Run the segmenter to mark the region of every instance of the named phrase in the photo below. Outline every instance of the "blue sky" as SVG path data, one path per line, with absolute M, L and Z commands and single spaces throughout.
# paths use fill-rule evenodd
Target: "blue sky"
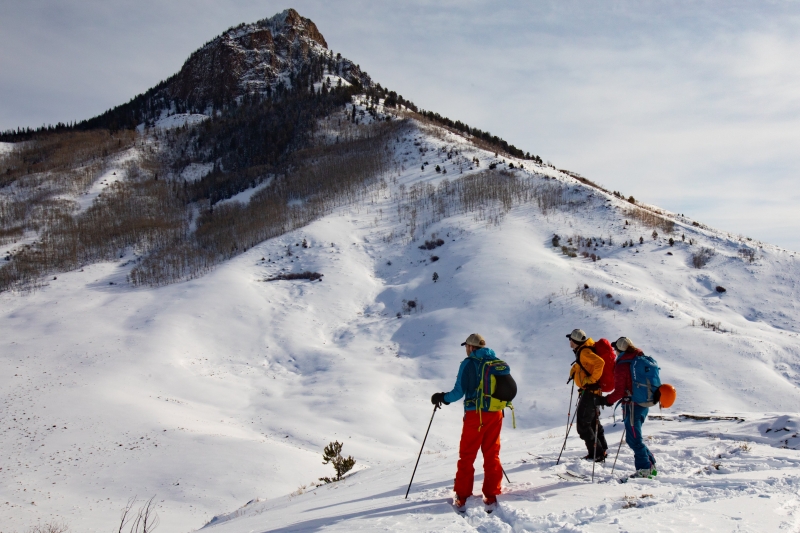
M 379 82 L 424 107 L 501 136 L 521 148 L 637 199 L 688 215 L 718 228 L 800 251 L 800 2 L 566 1 L 297 1 L 290 4 L 261 0 L 82 1 L 0 0 L 0 129 L 86 118 L 127 100 L 177 71 L 191 52 L 232 25 L 264 18 L 291 6 L 316 23 L 332 49 L 357 62 Z

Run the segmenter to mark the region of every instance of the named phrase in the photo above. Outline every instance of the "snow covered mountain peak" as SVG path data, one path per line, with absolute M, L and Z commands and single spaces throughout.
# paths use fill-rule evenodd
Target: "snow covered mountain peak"
M 190 107 L 201 109 L 210 106 L 218 107 L 246 94 L 269 93 L 281 83 L 287 88 L 308 83 L 308 78 L 318 82 L 324 72 L 336 74 L 348 82 L 364 86 L 371 86 L 371 80 L 357 65 L 339 55 L 333 57 L 323 36 L 312 21 L 299 15 L 294 9 L 288 9 L 270 18 L 247 24 L 241 24 L 228 30 L 191 54 L 178 74 L 166 82 L 166 91 L 172 99 L 184 101 Z

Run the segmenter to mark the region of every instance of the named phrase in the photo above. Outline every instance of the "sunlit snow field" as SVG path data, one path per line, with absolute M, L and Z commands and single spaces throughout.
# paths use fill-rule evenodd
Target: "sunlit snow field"
M 462 176 L 454 162 L 435 150 L 443 145 L 481 161 L 479 172 L 498 159 L 452 135 L 412 130 L 393 145 L 398 169 L 386 177 L 387 189 L 372 202 L 343 208 L 299 230 L 258 245 L 199 279 L 154 289 L 133 289 L 125 282 L 134 255 L 57 276 L 33 293 L 0 295 L 0 378 L 3 390 L 0 477 L 2 530 L 18 531 L 60 517 L 75 531 L 110 531 L 118 526 L 119 512 L 129 498 L 156 496 L 162 531 L 193 531 L 216 519 L 207 529 L 232 532 L 345 530 L 432 531 L 790 531 L 800 526 L 797 406 L 800 401 L 796 291 L 800 268 L 794 253 L 703 228 L 677 224 L 674 247 L 635 220 L 625 227 L 624 203 L 552 169 L 523 165 L 569 185 L 575 204 L 543 213 L 535 204 L 517 207 L 496 222 L 470 213 L 443 219 L 408 241 L 407 217 L 399 220 L 395 198 L 401 186 L 444 179 L 432 168 L 444 164 L 450 181 Z M 613 479 L 610 462 L 596 471 L 595 484 L 566 482 L 554 475 L 565 467 L 586 471 L 578 436 L 571 437 L 561 466 L 553 466 L 564 435 L 570 386 L 565 384 L 572 357 L 564 335 L 577 326 L 594 338 L 627 336 L 660 362 L 663 380 L 678 388 L 678 401 L 644 426 L 660 467 L 657 479 L 618 484 L 615 478 L 632 472 L 632 454 L 623 443 Z M 502 458 L 511 482 L 496 514 L 487 517 L 476 500 L 463 518 L 447 504 L 457 456 L 462 407 L 452 404 L 436 414 L 409 501 L 402 498 L 431 413 L 430 394 L 451 388 L 464 350 L 459 345 L 469 333 L 478 332 L 510 366 L 519 386 L 515 430 L 506 419 Z M 334 473 L 322 461 L 322 447 L 336 439 L 358 461 L 354 472 L 342 482 L 313 489 L 316 479 Z M 567 257 L 551 245 L 552 234 L 613 239 L 596 250 L 601 261 Z M 323 281 L 263 281 L 281 272 L 320 271 Z M 574 292 L 585 285 L 620 304 L 592 305 Z M 702 245 L 717 251 L 704 269 L 692 268 L 690 255 Z M 621 428 L 606 408 L 603 420 L 615 452 Z M 434 233 L 446 243 L 432 251 L 418 249 Z M 758 251 L 752 265 L 737 254 L 746 245 Z M 694 420 L 680 414 L 740 418 L 736 420 Z M 404 300 L 418 303 L 414 311 L 404 314 Z M 720 322 L 724 333 L 700 325 Z M 637 246 L 621 248 L 622 240 L 635 239 Z

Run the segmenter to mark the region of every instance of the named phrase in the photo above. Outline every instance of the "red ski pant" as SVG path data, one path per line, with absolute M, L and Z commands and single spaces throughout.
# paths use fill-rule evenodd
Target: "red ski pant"
M 482 452 L 484 460 L 484 480 L 482 490 L 485 497 L 493 497 L 501 493 L 501 486 L 503 471 L 499 458 L 500 446 L 500 435 L 503 417 L 503 411 L 481 413 L 482 427 L 480 425 L 478 411 L 466 411 L 464 417 L 454 489 L 457 495 L 462 496 L 472 495 L 474 480 L 474 464 L 479 448 Z

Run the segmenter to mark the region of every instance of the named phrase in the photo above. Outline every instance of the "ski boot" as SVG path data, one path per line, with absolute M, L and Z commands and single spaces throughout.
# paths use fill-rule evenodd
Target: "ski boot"
M 657 471 L 654 469 L 647 468 L 643 469 L 639 469 L 628 477 L 632 478 L 644 478 L 651 479 L 657 475 Z
M 469 496 L 462 496 L 456 495 L 453 499 L 453 505 L 456 511 L 462 514 L 466 513 L 466 501 Z

